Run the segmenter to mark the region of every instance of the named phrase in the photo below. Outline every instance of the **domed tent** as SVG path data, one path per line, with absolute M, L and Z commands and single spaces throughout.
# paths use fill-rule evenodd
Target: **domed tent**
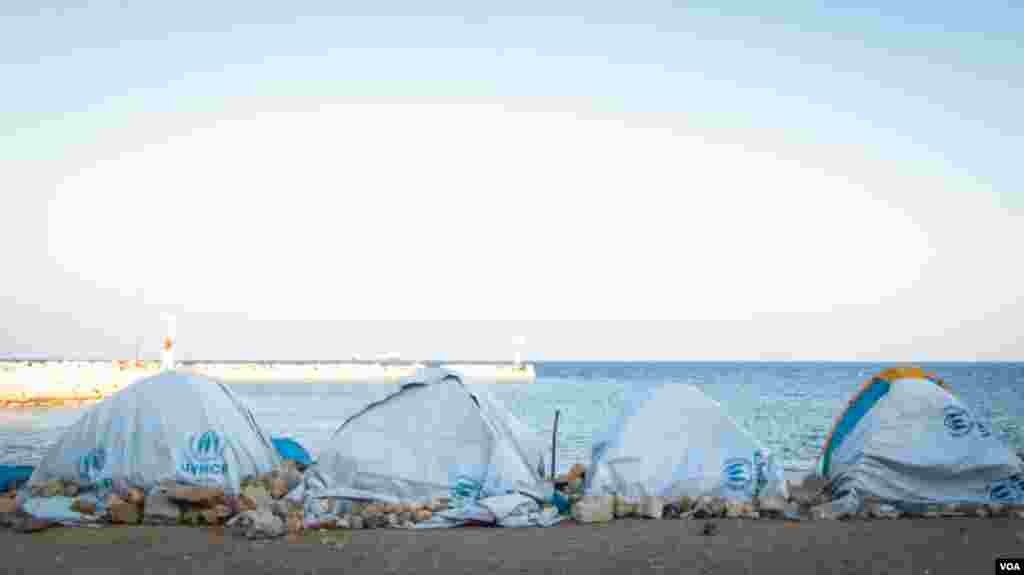
M 636 504 L 641 497 L 652 496 L 667 498 L 709 496 L 719 496 L 736 501 L 751 501 L 756 496 L 788 496 L 782 471 L 772 455 L 728 416 L 720 404 L 692 385 L 668 384 L 645 392 L 637 391 L 628 396 L 624 414 L 602 438 L 593 443 L 591 468 L 586 476 L 586 491 L 593 495 L 615 495 Z
M 229 493 L 238 492 L 242 478 L 269 472 L 281 462 L 269 438 L 261 431 L 249 409 L 222 383 L 196 375 L 172 372 L 166 372 L 138 381 L 92 407 L 68 429 L 46 454 L 31 476 L 29 484 L 34 486 L 56 478 L 86 487 L 108 488 L 117 481 L 145 489 L 165 480 L 190 485 L 222 487 Z
M 898 503 L 955 503 L 1024 502 L 1024 479 L 1020 462 L 1014 453 L 994 436 L 989 426 L 957 398 L 943 380 L 912 367 L 885 370 L 865 383 L 838 418 L 823 448 L 818 471 L 828 481 L 833 494 L 841 495 L 853 489 L 858 495 Z
M 439 369 L 425 369 L 404 382 L 396 393 L 367 407 L 344 422 L 321 453 L 312 474 L 322 476 L 330 491 L 341 496 L 389 501 L 428 502 L 434 498 L 454 495 L 457 484 L 469 490 L 469 498 L 519 491 L 538 495 L 543 482 L 536 469 L 545 462 L 541 437 L 531 432 L 481 389 L 469 389 L 455 373 Z

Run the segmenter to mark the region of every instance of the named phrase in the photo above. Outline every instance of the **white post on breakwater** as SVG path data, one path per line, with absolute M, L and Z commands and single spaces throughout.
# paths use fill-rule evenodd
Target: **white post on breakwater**
M 174 346 L 176 334 L 176 318 L 172 315 L 165 315 L 164 317 L 167 327 L 167 334 L 163 342 L 162 371 L 174 370 Z

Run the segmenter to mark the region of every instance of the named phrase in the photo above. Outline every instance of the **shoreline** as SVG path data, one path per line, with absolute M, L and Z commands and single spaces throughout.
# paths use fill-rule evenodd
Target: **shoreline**
M 114 394 L 141 379 L 159 374 L 161 365 L 150 362 L 122 361 L 116 362 L 0 362 L 0 408 L 37 407 L 53 407 L 99 401 Z M 232 385 L 289 384 L 374 384 L 397 385 L 404 379 L 414 376 L 426 364 L 414 363 L 371 363 L 340 362 L 331 364 L 195 363 L 180 363 L 177 371 L 202 375 Z M 537 379 L 533 364 L 450 364 L 439 366 L 461 375 L 464 382 L 470 384 L 533 384 Z

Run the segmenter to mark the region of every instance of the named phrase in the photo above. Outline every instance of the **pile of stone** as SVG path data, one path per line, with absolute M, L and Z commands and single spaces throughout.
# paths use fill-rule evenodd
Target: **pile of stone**
M 302 481 L 302 474 L 297 465 L 287 461 L 283 466 L 265 475 L 243 480 L 241 492 L 236 495 L 226 493 L 222 488 L 185 485 L 167 481 L 146 490 L 116 480 L 102 497 L 91 487 L 83 487 L 77 483 L 57 479 L 33 486 L 29 489 L 32 499 L 62 498 L 71 502 L 69 510 L 81 515 L 87 522 L 129 525 L 135 524 L 213 526 L 223 525 L 241 516 L 256 514 L 261 521 L 256 523 L 267 533 L 284 534 L 286 525 L 296 525 L 296 531 L 302 527 L 302 506 L 285 502 L 284 497 Z M 0 498 L 0 518 L 6 524 L 16 526 L 27 524 L 41 529 L 55 524 L 47 521 L 34 521 L 18 507 L 16 493 L 11 492 Z
M 314 529 L 352 529 L 413 528 L 418 523 L 431 521 L 435 514 L 450 508 L 447 498 L 440 498 L 428 504 L 420 503 L 393 503 L 361 502 L 340 499 L 336 500 L 324 499 L 322 505 L 330 508 L 323 510 L 332 516 L 328 519 L 309 526 Z

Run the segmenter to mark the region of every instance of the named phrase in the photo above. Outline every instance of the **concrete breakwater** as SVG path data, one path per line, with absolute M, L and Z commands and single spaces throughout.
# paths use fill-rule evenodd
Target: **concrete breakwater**
M 128 361 L 58 362 L 9 362 L 0 362 L 0 407 L 37 407 L 71 405 L 97 401 L 109 396 L 138 380 L 158 374 L 161 369 L 159 362 Z M 200 374 L 231 384 L 305 383 L 343 384 L 350 383 L 369 383 L 398 384 L 402 379 L 413 375 L 422 364 L 336 363 L 311 364 L 307 363 L 195 363 L 181 365 L 178 370 Z M 441 366 L 461 374 L 467 383 L 498 384 L 502 383 L 529 384 L 536 380 L 533 365 L 471 364 L 451 364 Z

